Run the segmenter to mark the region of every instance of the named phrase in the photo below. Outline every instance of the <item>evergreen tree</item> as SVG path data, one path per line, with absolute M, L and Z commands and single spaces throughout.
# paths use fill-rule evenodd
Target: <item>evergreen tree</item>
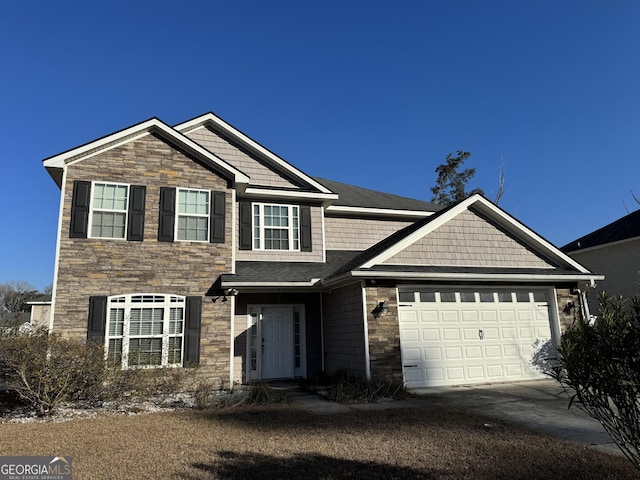
M 435 185 L 431 190 L 433 194 L 432 202 L 443 206 L 447 206 L 459 201 L 473 194 L 485 194 L 482 190 L 477 188 L 469 192 L 465 190 L 467 182 L 476 174 L 476 168 L 468 168 L 458 172 L 459 169 L 466 159 L 470 157 L 471 153 L 458 150 L 456 157 L 450 153 L 446 156 L 445 163 L 438 166 L 435 170 L 438 176 Z

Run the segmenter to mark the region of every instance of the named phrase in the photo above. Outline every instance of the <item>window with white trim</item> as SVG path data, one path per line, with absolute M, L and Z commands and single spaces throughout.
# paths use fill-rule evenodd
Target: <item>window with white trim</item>
M 300 250 L 299 206 L 289 205 L 264 204 L 253 203 L 253 248 L 256 250 L 289 250 L 296 251 Z
M 209 242 L 210 208 L 210 192 L 206 190 L 190 189 L 178 189 L 177 212 L 177 219 L 176 226 L 177 232 L 176 239 L 186 241 L 198 241 Z
M 182 364 L 184 340 L 185 297 L 181 296 L 156 294 L 137 294 L 108 297 L 108 304 L 105 347 L 108 362 L 120 366 L 124 369 L 131 367 L 154 366 L 177 366 Z
M 90 221 L 90 230 L 92 238 L 109 238 L 124 239 L 126 235 L 127 218 L 128 212 L 129 185 L 123 184 L 93 182 Z

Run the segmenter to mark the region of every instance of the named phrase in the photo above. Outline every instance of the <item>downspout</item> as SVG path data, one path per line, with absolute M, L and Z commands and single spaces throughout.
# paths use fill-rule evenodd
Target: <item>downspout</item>
M 321 338 L 320 336 L 321 342 L 321 372 L 325 374 L 325 359 L 324 336 L 324 325 L 323 302 L 323 293 L 319 291 L 320 309 L 320 318 Z
M 362 299 L 363 317 L 364 337 L 365 359 L 365 371 L 366 379 L 370 381 L 371 377 L 370 354 L 369 348 L 368 325 L 368 316 L 366 300 L 366 286 L 364 281 L 361 282 L 362 292 Z

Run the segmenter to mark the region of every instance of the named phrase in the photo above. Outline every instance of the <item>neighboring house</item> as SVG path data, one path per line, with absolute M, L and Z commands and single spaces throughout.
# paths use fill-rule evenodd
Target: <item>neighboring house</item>
M 604 280 L 599 282 L 588 294 L 588 302 L 592 314 L 596 315 L 598 311 L 598 296 L 603 290 L 612 295 L 621 295 L 625 298 L 631 298 L 636 295 L 640 294 L 640 209 L 621 218 L 562 247 L 562 251 L 568 253 L 579 262 L 594 271 L 604 275 Z
M 530 363 L 537 347 L 549 339 L 558 340 L 563 323 L 572 317 L 561 312 L 579 300 L 578 289 L 600 278 L 478 194 L 443 210 L 432 204 L 309 176 L 211 113 L 172 127 L 154 118 L 44 160 L 44 165 L 62 191 L 50 328 L 70 337 L 87 338 L 103 343 L 108 359 L 126 368 L 149 365 L 200 366 L 199 372 L 213 382 L 242 383 L 256 379 L 313 378 L 322 372 L 345 370 L 360 376 L 401 375 L 409 387 L 519 380 L 538 375 Z
M 31 327 L 35 328 L 42 327 L 47 327 L 49 326 L 51 310 L 51 295 L 43 295 L 26 303 L 30 306 L 30 320 L 29 320 Z

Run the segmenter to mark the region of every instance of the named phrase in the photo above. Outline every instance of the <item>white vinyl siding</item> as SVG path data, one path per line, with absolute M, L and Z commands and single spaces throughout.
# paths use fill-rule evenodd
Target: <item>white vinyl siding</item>
M 105 238 L 124 239 L 126 235 L 127 216 L 129 192 L 129 185 L 106 183 L 100 183 L 94 182 L 92 190 L 90 222 L 90 237 L 95 238 Z

